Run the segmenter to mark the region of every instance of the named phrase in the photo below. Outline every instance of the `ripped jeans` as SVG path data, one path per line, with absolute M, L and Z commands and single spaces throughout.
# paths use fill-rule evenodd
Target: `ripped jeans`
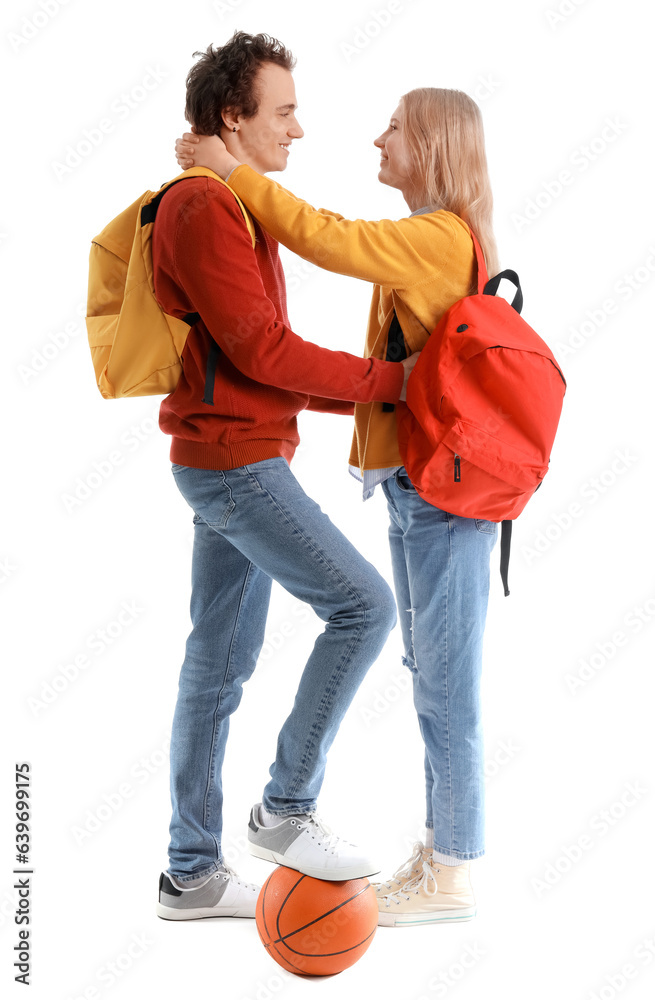
M 434 829 L 434 851 L 449 859 L 468 860 L 484 855 L 484 751 L 480 701 L 482 645 L 488 600 L 490 555 L 498 534 L 496 523 L 448 514 L 423 500 L 415 490 L 403 467 L 382 484 L 390 515 L 389 539 L 397 602 L 405 652 L 404 663 L 412 673 L 414 703 L 425 748 L 426 795 L 426 827 Z

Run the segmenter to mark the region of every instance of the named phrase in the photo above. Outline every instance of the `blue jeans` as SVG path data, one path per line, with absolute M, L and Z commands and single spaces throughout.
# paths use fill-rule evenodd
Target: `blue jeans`
M 393 573 L 405 654 L 403 662 L 412 673 L 414 703 L 425 748 L 426 795 L 426 827 L 433 828 L 433 849 L 449 858 L 468 860 L 484 855 L 484 753 L 480 706 L 481 651 L 488 599 L 490 555 L 498 535 L 495 522 L 461 517 L 444 512 L 421 499 L 402 467 L 382 484 L 390 515 L 389 535 Z
M 172 811 L 169 873 L 186 880 L 213 872 L 221 865 L 222 795 L 221 773 L 231 713 L 239 706 L 243 684 L 252 675 L 263 643 L 272 579 L 310 607 L 326 624 L 306 664 L 291 712 L 280 730 L 275 760 L 261 801 L 269 811 L 282 816 L 313 811 L 323 779 L 327 754 L 340 724 L 366 672 L 378 656 L 397 617 L 392 591 L 376 569 L 360 554 L 300 486 L 284 458 L 274 458 L 226 471 L 171 466 L 178 488 L 194 512 L 191 611 L 192 629 L 186 644 L 173 723 L 170 757 Z M 258 740 L 253 726 L 253 749 Z

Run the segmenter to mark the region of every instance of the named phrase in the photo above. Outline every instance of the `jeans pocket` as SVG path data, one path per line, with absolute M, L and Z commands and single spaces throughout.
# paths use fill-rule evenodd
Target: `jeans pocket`
M 236 505 L 225 471 L 201 469 L 177 465 L 172 465 L 177 487 L 188 504 L 201 521 L 214 528 L 224 528 Z
M 188 467 L 174 463 L 172 463 L 171 468 L 171 472 L 172 470 L 173 474 L 177 473 L 188 468 Z
M 476 529 L 481 532 L 492 534 L 496 533 L 497 529 L 497 524 L 498 523 L 482 519 L 475 519 Z
M 397 471 L 394 475 L 395 480 L 399 490 L 404 493 L 416 494 L 417 492 L 414 486 L 408 476 L 404 468 Z

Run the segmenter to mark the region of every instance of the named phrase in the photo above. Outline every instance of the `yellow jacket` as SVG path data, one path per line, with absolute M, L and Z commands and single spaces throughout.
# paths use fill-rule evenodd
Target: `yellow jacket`
M 266 230 L 276 239 L 301 257 L 325 269 L 371 282 L 374 286 L 364 356 L 385 359 L 388 332 L 395 310 L 404 334 L 408 354 L 422 349 L 430 333 L 444 312 L 457 300 L 477 290 L 475 255 L 468 225 L 455 214 L 442 210 L 396 220 L 383 219 L 379 221 L 349 220 L 324 209 L 317 210 L 276 183 L 243 163 L 230 173 L 229 185 Z M 403 465 L 397 444 L 396 412 L 383 412 L 381 403 L 355 404 L 355 430 L 349 464 L 364 470 Z

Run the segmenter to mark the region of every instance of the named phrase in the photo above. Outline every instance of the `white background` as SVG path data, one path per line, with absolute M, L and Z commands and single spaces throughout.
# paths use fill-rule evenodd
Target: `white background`
M 0 270 L 3 280 L 3 468 L 0 591 L 4 649 L 0 858 L 0 975 L 11 982 L 15 927 L 13 763 L 28 760 L 32 768 L 32 993 L 38 999 L 187 996 L 246 998 L 383 995 L 416 998 L 652 997 L 655 975 L 642 941 L 653 940 L 653 683 L 652 410 L 654 219 L 651 30 L 647 4 L 629 0 L 560 0 L 442 3 L 429 0 L 309 2 L 104 0 L 27 0 L 2 7 L 3 197 L 0 212 Z M 277 35 L 293 52 L 303 142 L 296 142 L 282 182 L 297 195 L 350 217 L 399 217 L 408 212 L 398 192 L 379 186 L 374 140 L 404 92 L 421 85 L 461 88 L 478 99 L 484 119 L 501 265 L 517 269 L 524 289 L 524 316 L 553 347 L 569 383 L 564 412 L 546 483 L 515 524 L 509 598 L 504 598 L 494 551 L 483 685 L 487 771 L 487 854 L 472 867 L 479 914 L 468 924 L 380 930 L 362 961 L 336 978 L 306 982 L 284 972 L 264 952 L 251 921 L 167 923 L 154 916 L 158 875 L 167 862 L 169 811 L 167 745 L 189 617 L 192 517 L 169 472 L 169 441 L 156 426 L 160 397 L 104 402 L 95 386 L 84 322 L 89 240 L 121 209 L 177 173 L 172 144 L 184 128 L 184 82 L 196 50 L 223 43 L 236 29 Z M 397 628 L 361 688 L 331 752 L 319 810 L 332 827 L 376 852 L 386 877 L 407 857 L 424 821 L 422 752 Z M 262 660 L 233 721 L 225 766 L 225 851 L 242 876 L 261 883 L 273 869 L 245 852 L 247 813 L 260 792 L 319 620 L 276 587 Z M 303 414 L 294 473 L 339 526 L 391 581 L 383 496 L 365 503 L 347 469 L 351 418 Z M 321 272 L 284 251 L 292 326 L 301 336 L 361 354 L 371 288 L 363 283 Z M 87 156 L 70 154 L 107 117 L 114 127 Z M 77 504 L 66 503 L 97 467 L 112 471 Z

